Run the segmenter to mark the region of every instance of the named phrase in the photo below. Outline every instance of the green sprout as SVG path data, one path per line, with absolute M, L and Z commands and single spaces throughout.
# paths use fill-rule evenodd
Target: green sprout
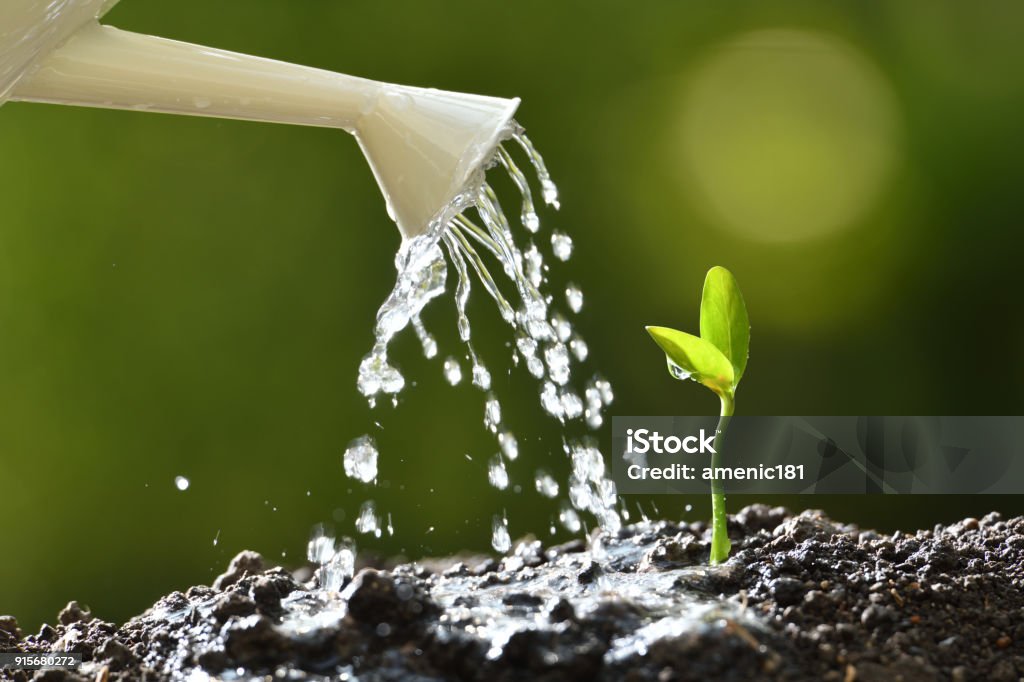
M 647 331 L 666 355 L 670 375 L 679 380 L 691 379 L 709 388 L 720 398 L 721 408 L 711 463 L 712 470 L 719 467 L 725 432 L 734 410 L 736 389 L 746 368 L 749 349 L 750 327 L 746 307 L 737 282 L 732 274 L 725 268 L 717 266 L 710 269 L 705 279 L 700 310 L 700 337 L 665 327 L 647 326 Z M 711 483 L 713 524 L 710 560 L 712 565 L 724 562 L 729 556 L 731 545 L 728 537 L 724 489 L 721 480 L 713 476 Z

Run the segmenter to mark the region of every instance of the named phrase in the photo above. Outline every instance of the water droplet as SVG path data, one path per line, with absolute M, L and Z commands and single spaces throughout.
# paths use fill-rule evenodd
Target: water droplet
M 366 483 L 375 482 L 378 474 L 378 451 L 374 439 L 367 434 L 351 441 L 343 456 L 345 474 L 350 478 L 354 478 Z
M 669 371 L 674 378 L 680 380 L 689 380 L 692 374 L 680 366 L 670 360 L 667 360 Z
M 541 396 L 541 404 L 543 409 L 552 416 L 559 419 L 563 418 L 563 409 L 558 392 L 557 388 L 554 383 L 547 381 L 542 385 Z
M 194 106 L 199 109 L 204 109 L 208 108 L 212 105 L 212 101 L 210 99 L 202 97 L 194 97 L 193 102 Z
M 583 303 L 583 295 L 581 290 L 576 285 L 570 284 L 566 289 L 565 295 L 568 306 L 572 312 L 577 313 L 582 309 Z
M 472 383 L 482 390 L 489 390 L 491 386 L 491 377 L 490 373 L 484 365 L 478 362 L 474 362 L 472 369 Z
M 453 357 L 449 356 L 444 362 L 444 375 L 449 384 L 454 386 L 460 383 L 462 379 L 462 372 L 461 367 L 457 360 Z
M 213 546 L 217 546 L 219 543 L 219 538 L 221 533 L 221 529 L 218 529 L 214 538 L 212 542 Z
M 437 355 L 438 347 L 435 339 L 426 329 L 421 320 L 418 314 L 412 317 L 412 321 L 414 329 L 421 343 L 424 355 L 428 359 L 432 359 Z
M 559 399 L 561 403 L 563 413 L 566 419 L 575 419 L 581 416 L 584 410 L 583 404 L 578 394 L 570 390 L 563 389 L 560 393 Z
M 587 359 L 589 352 L 588 346 L 583 338 L 579 336 L 574 336 L 570 342 L 569 347 L 576 359 L 581 362 L 585 361 Z
M 560 208 L 558 197 L 558 192 L 557 188 L 551 180 L 550 179 L 542 180 L 542 193 L 546 203 L 557 209 Z
M 572 533 L 578 533 L 581 529 L 582 525 L 578 513 L 572 508 L 564 504 L 559 515 L 559 520 L 565 529 Z
M 556 231 L 552 233 L 551 242 L 554 256 L 561 261 L 567 261 L 571 256 L 573 249 L 573 243 L 571 238 L 564 233 Z
M 535 477 L 535 485 L 537 492 L 546 497 L 551 498 L 557 497 L 559 490 L 558 484 L 550 474 L 542 470 L 537 470 Z
M 509 479 L 506 467 L 500 456 L 496 455 L 490 462 L 488 472 L 488 479 L 491 485 L 499 490 L 503 490 L 508 487 Z
M 555 314 L 552 318 L 551 325 L 559 341 L 563 343 L 567 342 L 570 338 L 572 334 L 572 327 L 570 322 L 565 317 L 560 314 Z
M 595 377 L 593 384 L 595 388 L 597 388 L 600 393 L 602 401 L 604 405 L 611 405 L 614 400 L 614 395 L 611 384 L 606 380 Z
M 371 399 L 371 408 L 373 404 L 372 397 L 378 393 L 395 394 L 402 390 L 405 384 L 404 378 L 399 371 L 388 363 L 385 346 L 377 345 L 372 352 L 365 356 L 360 365 L 357 386 L 361 394 Z
M 552 381 L 559 385 L 564 385 L 568 382 L 570 374 L 570 362 L 568 352 L 566 346 L 561 343 L 558 343 L 546 349 L 544 353 L 545 360 Z
M 361 533 L 366 534 L 374 534 L 378 539 L 381 535 L 380 520 L 375 509 L 375 505 L 373 501 L 365 501 L 360 508 L 360 513 L 355 523 L 356 530 Z
M 521 219 L 524 226 L 529 232 L 535 233 L 539 230 L 540 222 L 538 215 L 533 211 L 523 212 Z
M 503 516 L 494 515 L 492 522 L 492 536 L 491 543 L 496 552 L 503 553 L 508 552 L 511 547 L 511 540 L 507 526 L 507 521 Z
M 485 404 L 485 409 L 484 424 L 491 432 L 496 432 L 501 422 L 501 408 L 500 404 L 493 394 L 489 394 L 488 398 Z
M 543 282 L 543 257 L 535 244 L 531 243 L 527 250 L 523 254 L 525 273 L 531 284 L 536 288 L 540 287 Z
M 517 439 L 515 437 L 510 431 L 504 431 L 498 434 L 498 441 L 502 451 L 507 458 L 511 461 L 515 461 L 517 459 L 519 452 Z
M 183 491 L 187 490 L 190 486 L 190 479 L 180 475 L 175 477 L 174 482 L 176 487 L 179 491 Z

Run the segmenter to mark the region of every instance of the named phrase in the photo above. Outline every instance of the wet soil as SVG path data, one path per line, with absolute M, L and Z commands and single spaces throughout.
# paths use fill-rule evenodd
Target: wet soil
M 724 567 L 707 567 L 709 532 L 705 523 L 648 522 L 626 527 L 616 537 L 546 548 L 527 538 L 502 560 L 458 558 L 359 570 L 339 593 L 317 589 L 317 579 L 267 565 L 257 553 L 242 552 L 213 584 L 167 595 L 143 614 L 118 627 L 94 618 L 73 602 L 37 634 L 23 635 L 13 618 L 0 616 L 0 651 L 83 652 L 86 662 L 78 671 L 5 672 L 13 680 L 329 680 L 659 680 L 905 680 L 1018 680 L 1024 678 L 1024 518 L 1004 519 L 996 514 L 909 534 L 884 535 L 833 522 L 817 511 L 793 515 L 782 508 L 746 507 L 729 521 L 735 554 Z

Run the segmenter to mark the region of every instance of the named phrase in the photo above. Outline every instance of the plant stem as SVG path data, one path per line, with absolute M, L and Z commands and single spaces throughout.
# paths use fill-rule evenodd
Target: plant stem
M 725 504 L 725 494 L 722 481 L 715 476 L 711 481 L 712 499 L 712 537 L 710 555 L 710 564 L 715 565 L 722 563 L 727 560 L 731 549 L 731 545 L 727 531 L 727 518 Z M 730 419 L 734 412 L 734 398 L 730 395 L 721 395 L 721 412 L 714 441 L 714 452 L 712 456 L 711 465 L 713 471 L 720 466 L 725 434 Z

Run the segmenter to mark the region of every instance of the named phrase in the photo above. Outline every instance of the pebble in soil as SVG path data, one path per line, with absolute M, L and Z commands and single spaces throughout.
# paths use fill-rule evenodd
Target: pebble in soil
M 996 514 L 910 534 L 885 535 L 835 523 L 813 510 L 796 515 L 755 504 L 729 520 L 735 553 L 724 567 L 707 567 L 709 532 L 705 523 L 646 522 L 625 527 L 588 549 L 581 539 L 548 549 L 528 537 L 503 559 L 458 557 L 383 568 L 361 567 L 352 578 L 331 581 L 337 590 L 319 588 L 320 573 L 298 577 L 246 551 L 212 585 L 172 593 L 120 628 L 99 620 L 73 602 L 58 616 L 58 624 L 25 637 L 12 617 L 0 617 L 0 650 L 82 652 L 87 662 L 78 672 L 6 672 L 13 680 L 95 680 L 106 669 L 109 679 L 327 680 L 354 676 L 361 680 L 582 680 L 935 680 L 1018 680 L 1024 669 L 1024 518 L 1005 520 Z

